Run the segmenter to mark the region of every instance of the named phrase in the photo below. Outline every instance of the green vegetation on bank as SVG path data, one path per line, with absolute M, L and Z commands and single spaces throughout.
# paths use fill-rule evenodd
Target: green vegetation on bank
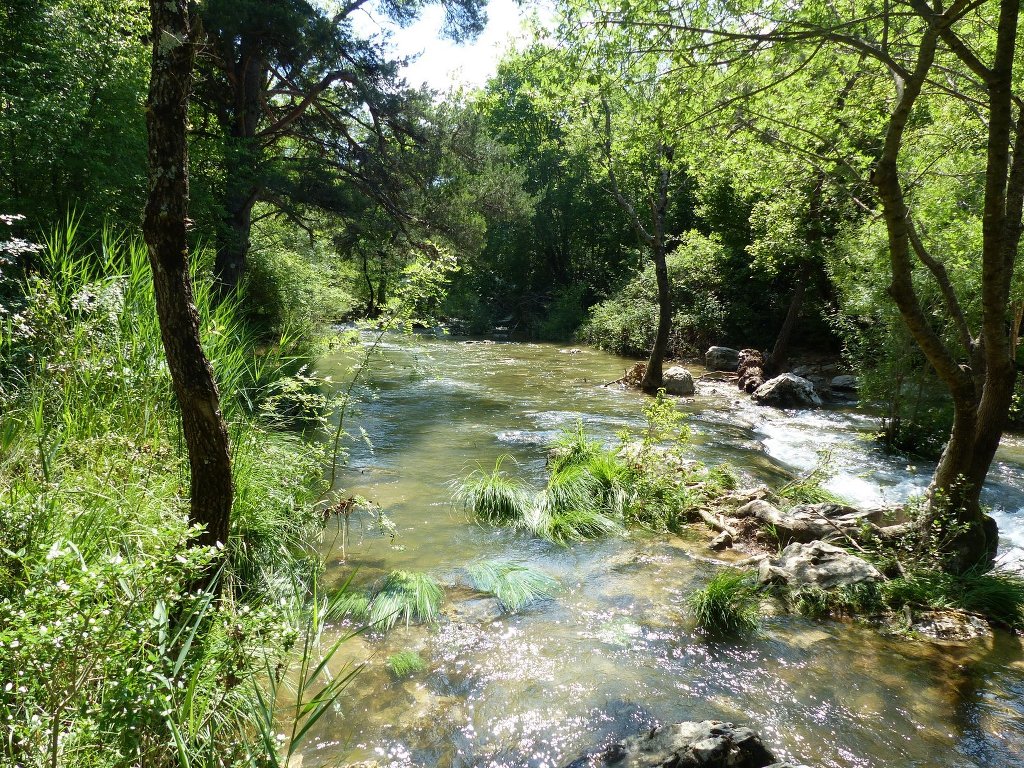
M 56 233 L 34 256 L 36 265 L 17 306 L 6 305 L 0 341 L 1 423 L 0 434 L 0 528 L 5 532 L 0 561 L 0 708 L 5 714 L 1 754 L 13 764 L 94 766 L 163 765 L 267 765 L 286 744 L 260 745 L 261 719 L 272 723 L 282 712 L 267 710 L 266 686 L 288 673 L 311 628 L 309 610 L 318 570 L 314 544 L 324 522 L 314 506 L 322 491 L 320 455 L 295 436 L 268 427 L 257 414 L 271 399 L 292 361 L 278 349 L 260 353 L 233 302 L 211 303 L 207 278 L 198 271 L 196 286 L 206 348 L 219 379 L 233 450 L 235 491 L 232 528 L 221 572 L 222 600 L 189 589 L 215 553 L 189 546 L 187 464 L 155 316 L 146 250 L 138 240 L 108 235 L 96 244 L 83 243 L 71 229 Z

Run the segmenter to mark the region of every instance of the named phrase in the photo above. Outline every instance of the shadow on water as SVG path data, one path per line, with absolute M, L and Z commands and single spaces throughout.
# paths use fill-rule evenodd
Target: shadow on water
M 560 547 L 518 533 L 476 526 L 452 506 L 448 482 L 507 453 L 514 459 L 504 467 L 536 484 L 543 482 L 546 444 L 579 417 L 591 433 L 611 443 L 620 429 L 642 425 L 641 395 L 594 386 L 619 377 L 627 362 L 592 350 L 570 355 L 549 344 L 461 344 L 443 339 L 395 337 L 373 366 L 355 424 L 367 430 L 374 446 L 352 442 L 350 465 L 341 473 L 346 494 L 358 493 L 380 503 L 398 527 L 394 543 L 369 528 L 354 536 L 344 563 L 337 550 L 328 551 L 330 583 L 341 584 L 356 567 L 361 585 L 393 569 L 422 570 L 451 585 L 467 561 L 494 557 L 524 562 L 559 581 L 559 594 L 516 615 L 503 615 L 465 589 L 450 589 L 444 618 L 434 626 L 399 626 L 386 635 L 363 635 L 345 650 L 343 660 L 370 661 L 305 756 L 305 768 L 366 760 L 389 766 L 555 768 L 593 748 L 659 723 L 712 717 L 752 724 L 780 757 L 836 768 L 868 766 L 1012 766 L 1024 749 L 1024 666 L 1018 639 L 997 633 L 994 640 L 962 646 L 944 646 L 883 636 L 870 627 L 787 616 L 767 618 L 761 634 L 741 643 L 710 642 L 691 627 L 683 609 L 688 592 L 704 584 L 716 568 L 698 533 L 687 538 L 638 535 Z M 681 404 L 690 415 L 694 456 L 707 463 L 732 462 L 752 481 L 776 483 L 814 466 L 823 447 L 833 455 L 833 489 L 862 504 L 903 497 L 926 482 L 928 470 L 878 453 L 867 439 L 874 423 L 849 409 L 789 413 L 757 408 L 719 385 L 700 386 L 696 397 Z M 999 500 L 1011 543 L 1024 497 L 1019 452 L 1005 455 L 988 494 Z M 419 653 L 427 669 L 407 679 L 394 680 L 385 669 L 387 656 L 407 649 Z M 322 361 L 321 370 L 341 379 L 349 361 L 342 354 Z

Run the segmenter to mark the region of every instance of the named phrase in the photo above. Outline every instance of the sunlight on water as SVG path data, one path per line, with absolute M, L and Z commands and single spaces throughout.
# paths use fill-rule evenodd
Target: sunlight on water
M 562 428 L 582 419 L 589 432 L 611 443 L 620 429 L 642 425 L 640 395 L 597 386 L 620 377 L 631 362 L 590 350 L 572 356 L 541 344 L 467 344 L 428 337 L 390 337 L 350 425 L 365 428 L 373 447 L 354 439 L 341 481 L 346 494 L 360 494 L 382 505 L 398 527 L 394 543 L 365 525 L 355 528 L 345 559 L 337 546 L 328 551 L 331 583 L 340 583 L 356 569 L 355 584 L 368 585 L 392 569 L 426 571 L 449 587 L 444 617 L 436 626 L 399 626 L 386 636 L 364 635 L 345 648 L 345 658 L 368 663 L 332 718 L 319 724 L 316 744 L 303 755 L 306 768 L 365 760 L 382 766 L 556 768 L 588 749 L 663 722 L 715 718 L 751 724 L 781 758 L 822 766 L 1011 766 L 1024 751 L 1024 661 L 1018 641 L 1004 635 L 969 646 L 944 647 L 883 636 L 868 627 L 787 617 L 768 618 L 760 635 L 742 643 L 710 642 L 689 626 L 682 609 L 686 593 L 706 582 L 715 567 L 699 538 L 615 538 L 562 548 L 515 533 L 473 525 L 452 505 L 448 483 L 479 466 L 489 470 L 502 453 L 512 457 L 503 468 L 538 485 L 545 476 L 546 447 Z M 932 467 L 882 455 L 870 441 L 873 420 L 841 409 L 788 414 L 755 406 L 725 385 L 699 382 L 697 396 L 687 402 L 695 457 L 711 463 L 729 460 L 753 482 L 776 482 L 814 466 L 823 447 L 831 451 L 831 490 L 863 505 L 903 500 L 926 485 Z M 465 563 L 494 556 L 524 562 L 558 580 L 561 592 L 517 615 L 502 614 L 493 601 L 455 587 Z M 986 493 L 1008 544 L 1024 548 L 1022 447 L 1004 450 Z M 394 680 L 384 666 L 389 654 L 417 650 L 427 669 L 408 679 Z M 320 365 L 342 382 L 349 362 L 344 350 Z

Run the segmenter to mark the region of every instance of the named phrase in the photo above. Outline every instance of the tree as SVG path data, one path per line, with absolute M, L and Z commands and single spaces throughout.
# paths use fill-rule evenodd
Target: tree
M 943 383 L 954 406 L 953 428 L 931 483 L 928 529 L 936 522 L 951 571 L 960 571 L 991 561 L 997 541 L 995 524 L 980 507 L 980 492 L 1005 427 L 1016 374 L 1016 315 L 1011 308 L 1024 202 L 1024 98 L 1020 73 L 1013 71 L 1020 34 L 1018 0 L 954 0 L 947 6 L 927 0 L 862 1 L 785 3 L 753 0 L 733 3 L 694 3 L 685 10 L 642 2 L 617 11 L 594 10 L 600 24 L 659 30 L 659 50 L 674 50 L 682 81 L 695 76 L 732 89 L 715 91 L 717 99 L 695 122 L 712 128 L 717 141 L 737 130 L 756 130 L 771 151 L 792 161 L 799 157 L 844 181 L 868 214 L 884 225 L 891 296 L 909 333 Z M 836 100 L 835 94 L 856 71 L 861 73 L 848 99 Z M 924 305 L 924 283 L 935 285 L 939 303 Z M 952 223 L 969 234 L 958 239 L 946 232 Z M 850 137 L 871 137 L 867 144 Z
M 394 170 L 390 155 L 401 144 L 417 140 L 417 126 L 405 115 L 409 96 L 398 78 L 398 63 L 384 58 L 379 41 L 359 36 L 351 21 L 367 0 L 349 0 L 332 9 L 310 0 L 209 0 L 202 6 L 202 24 L 206 36 L 199 68 L 196 100 L 203 114 L 199 124 L 199 137 L 215 146 L 222 172 L 215 194 L 219 198 L 216 275 L 224 290 L 233 290 L 245 273 L 254 205 L 259 200 L 287 210 L 291 199 L 298 196 L 308 205 L 322 204 L 305 189 L 307 173 L 322 180 L 321 191 L 351 185 L 395 215 L 401 214 L 392 195 Z M 484 26 L 483 0 L 439 0 L 446 8 L 449 34 L 456 38 L 477 33 Z M 379 10 L 400 23 L 409 23 L 427 3 L 422 0 L 387 0 Z M 338 194 L 327 194 L 322 203 L 328 209 L 339 202 Z
M 219 391 L 211 367 L 204 354 L 200 340 L 199 323 L 189 272 L 188 221 L 189 176 L 187 138 L 187 116 L 196 44 L 188 0 L 151 0 L 152 64 L 147 109 L 149 144 L 149 194 L 145 210 L 144 233 L 150 254 L 156 305 L 166 357 L 182 420 L 182 427 L 190 465 L 190 523 L 201 527 L 196 544 L 207 546 L 227 545 L 233 493 L 228 434 L 221 411 Z M 212 585 L 214 574 L 208 571 L 205 586 Z

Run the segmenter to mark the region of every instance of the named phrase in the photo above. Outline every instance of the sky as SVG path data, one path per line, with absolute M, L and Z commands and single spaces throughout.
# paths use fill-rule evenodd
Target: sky
M 475 41 L 461 45 L 442 39 L 440 33 L 445 11 L 439 6 L 428 6 L 416 23 L 404 29 L 382 22 L 369 11 L 354 20 L 359 30 L 369 33 L 386 29 L 391 30 L 391 49 L 397 57 L 416 56 L 416 60 L 403 72 L 410 85 L 418 86 L 424 83 L 436 90 L 447 91 L 453 86 L 463 85 L 471 87 L 481 86 L 495 73 L 498 60 L 512 42 L 523 39 L 523 23 L 532 14 L 539 11 L 544 19 L 550 16 L 543 3 L 536 0 L 524 0 L 522 8 L 513 0 L 490 0 L 487 7 L 488 23 L 485 29 Z

